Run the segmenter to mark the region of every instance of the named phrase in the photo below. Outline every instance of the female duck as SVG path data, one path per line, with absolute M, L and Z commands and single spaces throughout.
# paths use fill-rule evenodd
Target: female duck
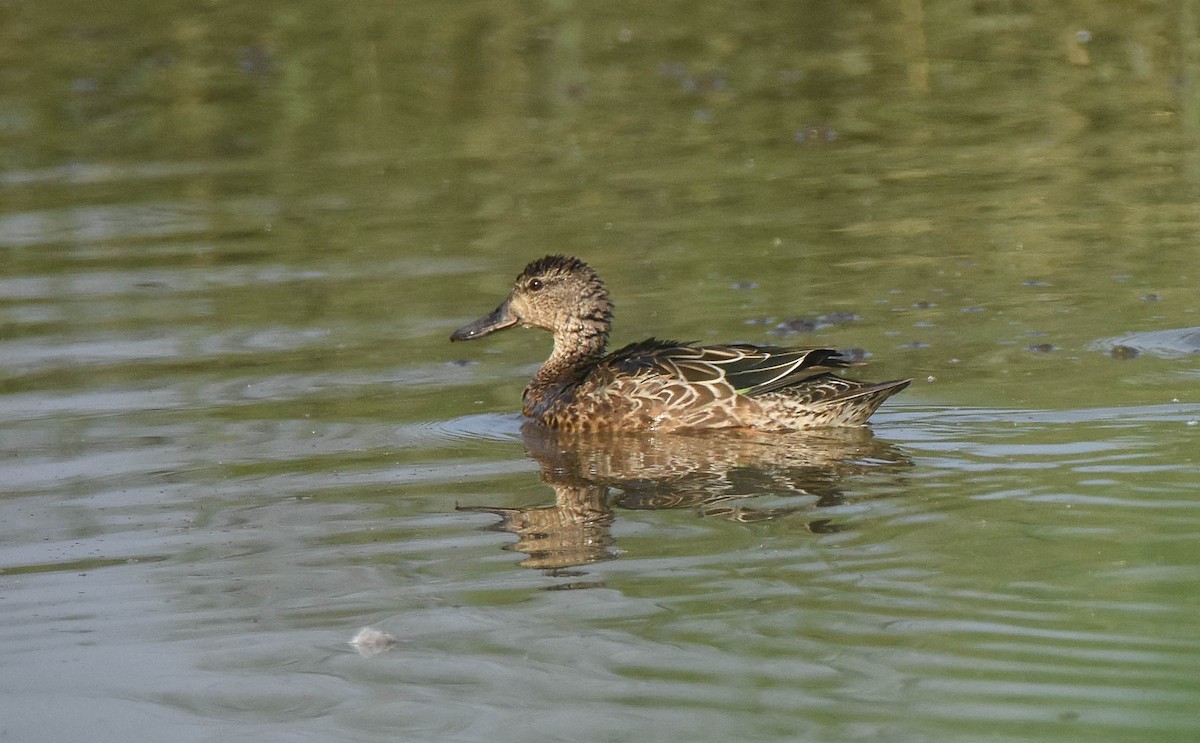
M 547 329 L 554 334 L 554 350 L 532 379 L 523 396 L 523 413 L 551 428 L 573 431 L 620 430 L 672 431 L 689 429 L 734 428 L 779 431 L 818 427 L 862 425 L 886 398 L 906 388 L 911 379 L 868 384 L 837 377 L 834 372 L 851 364 L 834 350 L 821 348 L 785 348 L 739 344 L 702 346 L 650 338 L 605 355 L 612 317 L 612 304 L 604 284 L 593 270 L 577 258 L 553 255 L 531 262 L 517 278 L 510 295 L 492 313 L 452 333 L 451 341 L 474 339 L 517 325 Z

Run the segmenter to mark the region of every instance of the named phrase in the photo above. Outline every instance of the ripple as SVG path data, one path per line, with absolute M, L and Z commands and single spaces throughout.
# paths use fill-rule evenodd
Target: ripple
M 488 413 L 463 416 L 447 420 L 421 422 L 404 427 L 408 432 L 424 434 L 420 438 L 428 442 L 445 441 L 521 441 L 521 426 L 525 419 L 520 414 L 511 414 L 505 415 Z
M 1164 358 L 1173 359 L 1200 354 L 1200 326 L 1179 328 L 1135 333 L 1097 340 L 1090 345 L 1091 350 L 1110 352 L 1119 347 L 1124 347 Z

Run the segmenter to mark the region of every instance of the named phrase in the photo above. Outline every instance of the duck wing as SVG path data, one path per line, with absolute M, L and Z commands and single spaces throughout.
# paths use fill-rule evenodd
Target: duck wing
M 702 346 L 652 338 L 617 350 L 607 358 L 608 365 L 621 374 L 656 373 L 677 378 L 689 384 L 705 385 L 711 388 L 725 387 L 738 394 L 753 396 L 796 385 L 848 366 L 849 362 L 832 349 L 816 348 L 787 348 L 741 344 Z

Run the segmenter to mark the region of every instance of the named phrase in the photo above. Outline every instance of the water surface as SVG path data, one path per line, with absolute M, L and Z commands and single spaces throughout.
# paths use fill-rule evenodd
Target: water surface
M 466 3 L 347 9 L 314 2 L 202 8 L 124 2 L 99 13 L 39 5 L 7 8 L 0 33 L 0 655 L 0 731 L 11 740 L 431 740 L 1188 740 L 1200 732 L 1200 462 L 1199 252 L 1196 3 L 1158 6 L 920 3 L 606 6 Z M 495 307 L 525 262 L 552 251 L 581 255 L 600 271 L 618 303 L 614 343 L 659 337 L 862 349 L 864 378 L 916 380 L 877 415 L 871 431 L 773 437 L 556 437 L 522 424 L 520 389 L 550 346 L 544 334 L 516 329 L 472 344 L 448 344 L 451 330 Z M 379 653 L 348 643 L 365 626 L 394 637 Z

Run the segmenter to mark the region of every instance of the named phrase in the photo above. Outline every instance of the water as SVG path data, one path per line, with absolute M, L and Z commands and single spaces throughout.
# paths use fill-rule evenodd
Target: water
M 662 4 L 630 10 L 551 3 L 513 10 L 478 4 L 335 9 L 309 2 L 238 9 L 123 3 L 95 16 L 43 5 L 6 9 L 0 32 L 0 590 L 0 736 L 10 740 L 917 740 L 1190 741 L 1200 730 L 1200 462 L 1197 122 L 1196 4 L 1130 10 L 1099 3 L 1064 9 L 984 3 L 767 6 Z M 863 432 L 774 437 L 550 437 L 521 424 L 519 391 L 549 347 L 545 335 L 518 329 L 469 344 L 448 344 L 451 330 L 495 307 L 524 262 L 551 251 L 579 254 L 601 271 L 617 302 L 616 344 L 650 336 L 865 349 L 864 379 L 916 378 Z M 396 638 L 379 652 L 349 643 L 366 626 Z

